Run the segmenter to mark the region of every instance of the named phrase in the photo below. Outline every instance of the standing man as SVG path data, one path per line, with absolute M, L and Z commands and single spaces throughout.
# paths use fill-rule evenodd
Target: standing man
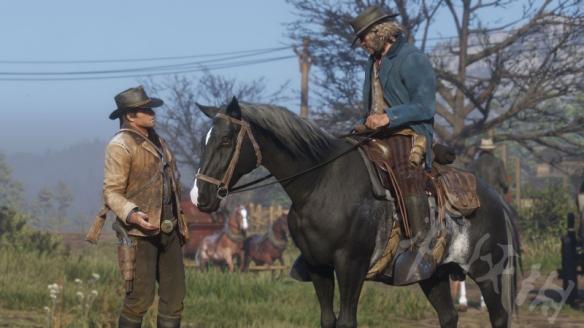
M 505 168 L 503 162 L 498 158 L 494 154 L 495 145 L 492 139 L 488 138 L 489 139 L 482 139 L 479 147 L 480 151 L 478 158 L 472 163 L 472 170 L 477 176 L 481 178 L 502 196 L 506 194 L 509 188 L 507 180 Z
M 187 225 L 179 208 L 179 181 L 174 158 L 165 142 L 155 133 L 155 115 L 153 108 L 161 106 L 163 100 L 148 97 L 143 88 L 139 86 L 122 92 L 114 97 L 118 108 L 109 115 L 110 120 L 119 119 L 121 128 L 110 141 L 106 148 L 103 193 L 105 204 L 117 217 L 118 222 L 129 236 L 135 248 L 135 260 L 133 270 L 134 277 L 131 289 L 127 290 L 122 311 L 119 318 L 119 327 L 141 327 L 142 318 L 154 300 L 156 282 L 158 282 L 159 301 L 157 322 L 159 327 L 180 327 L 181 316 L 185 294 L 185 277 L 181 246 L 188 237 Z
M 362 47 L 370 56 L 365 71 L 365 78 L 363 90 L 364 107 L 368 112 L 365 124 L 354 128 L 358 131 L 367 128 L 372 130 L 383 129 L 375 138 L 383 138 L 390 150 L 392 161 L 391 166 L 398 180 L 398 187 L 402 196 L 400 210 L 403 220 L 401 224 L 409 227 L 411 247 L 396 258 L 393 276 L 393 283 L 400 286 L 429 278 L 434 272 L 436 265 L 431 254 L 420 247 L 427 236 L 430 228 L 428 200 L 425 193 L 426 179 L 424 170 L 431 170 L 433 128 L 435 109 L 436 80 L 432 66 L 425 54 L 408 43 L 403 35 L 404 29 L 393 19 L 398 15 L 389 13 L 378 7 L 372 6 L 365 10 L 350 23 L 356 35 L 353 44 L 359 41 Z M 305 281 L 309 280 L 305 261 L 302 256 L 295 261 L 290 275 L 297 280 Z

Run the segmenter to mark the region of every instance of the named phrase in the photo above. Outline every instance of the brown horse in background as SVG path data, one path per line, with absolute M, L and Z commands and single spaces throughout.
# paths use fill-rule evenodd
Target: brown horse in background
M 272 265 L 277 259 L 284 266 L 283 253 L 287 245 L 289 233 L 287 219 L 287 214 L 282 214 L 279 218 L 270 224 L 267 232 L 263 235 L 254 235 L 246 239 L 244 243 L 244 251 L 245 255 L 244 259 L 243 270 L 247 271 L 252 260 L 257 265 Z
M 241 264 L 244 258 L 243 245 L 246 235 L 246 230 L 248 226 L 247 219 L 247 212 L 243 206 L 239 206 L 229 217 L 225 222 L 224 228 L 220 231 L 207 236 L 202 240 L 195 256 L 195 267 L 202 269 L 211 263 L 222 265 L 227 265 L 229 272 L 233 272 L 235 267 L 234 264 L 234 257 L 238 257 Z

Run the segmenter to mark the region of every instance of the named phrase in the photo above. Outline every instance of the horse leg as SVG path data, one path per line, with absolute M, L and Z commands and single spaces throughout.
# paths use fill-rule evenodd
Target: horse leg
M 487 307 L 492 327 L 510 327 L 510 317 L 511 309 L 506 309 L 503 303 L 502 293 L 501 289 L 502 289 L 500 276 L 496 277 L 498 286 L 497 290 L 493 280 L 489 279 L 484 280 L 482 279 L 476 279 L 469 271 L 469 276 L 476 282 L 479 287 Z
M 228 272 L 232 273 L 234 270 L 233 255 L 231 252 L 227 251 L 224 255 L 224 260 L 228 268 Z
M 336 323 L 336 318 L 333 310 L 334 292 L 335 285 L 334 282 L 334 273 L 333 268 L 320 268 L 317 270 L 313 270 L 309 269 L 309 274 L 317 295 L 321 310 L 321 328 L 334 328 Z
M 284 267 L 285 265 L 285 263 L 283 259 L 283 255 L 280 255 L 279 259 L 278 257 L 278 262 L 279 262 L 281 267 Z M 282 278 L 284 273 L 284 271 L 285 270 L 281 269 L 279 271 L 279 278 Z
M 275 280 L 276 276 L 275 275 L 275 271 L 272 267 L 274 263 L 274 262 L 271 256 L 268 256 L 268 260 L 264 263 L 270 268 L 271 278 L 271 280 Z
M 251 257 L 249 253 L 249 251 L 245 252 L 244 253 L 244 259 L 242 262 L 242 271 L 246 272 L 249 270 L 249 266 L 251 261 Z
M 420 287 L 438 314 L 440 326 L 444 328 L 449 327 L 457 327 L 458 319 L 458 314 L 454 306 L 451 293 L 449 275 L 445 274 L 439 275 L 436 273 L 428 279 L 419 282 Z
M 339 316 L 336 327 L 357 327 L 357 308 L 362 288 L 369 266 L 369 261 L 365 258 L 349 258 L 344 251 L 339 255 L 335 255 L 335 269 L 338 281 L 340 293 L 340 309 Z

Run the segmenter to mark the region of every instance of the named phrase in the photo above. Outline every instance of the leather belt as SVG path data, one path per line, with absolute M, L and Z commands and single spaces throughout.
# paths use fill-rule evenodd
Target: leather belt
M 160 227 L 161 231 L 167 234 L 169 234 L 174 231 L 174 229 L 177 223 L 177 220 L 172 219 L 166 219 L 161 222 Z

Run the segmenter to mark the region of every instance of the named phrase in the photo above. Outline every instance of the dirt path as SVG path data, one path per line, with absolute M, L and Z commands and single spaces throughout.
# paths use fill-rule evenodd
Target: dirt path
M 513 321 L 512 327 L 549 328 L 549 327 L 558 328 L 579 328 L 584 327 L 584 312 L 580 315 L 576 314 L 567 316 L 559 315 L 551 324 L 547 317 L 540 313 L 536 312 L 528 312 L 522 311 Z M 470 309 L 465 312 L 459 314 L 459 323 L 458 327 L 463 328 L 486 328 L 491 327 L 487 312 L 476 309 Z M 436 318 L 413 321 L 401 320 L 397 320 L 397 327 L 403 328 L 410 327 L 432 328 L 439 327 L 439 323 Z
M 532 312 L 526 311 L 521 311 L 519 315 L 514 319 L 512 327 L 549 328 L 576 328 L 584 327 L 584 311 L 570 311 L 560 314 L 551 324 L 546 317 L 538 310 Z M 38 313 L 0 309 L 0 327 L 40 327 L 44 327 L 44 316 Z M 471 308 L 464 312 L 459 312 L 459 328 L 484 328 L 491 327 L 489 322 L 488 313 L 475 308 Z M 393 322 L 392 327 L 408 328 L 412 327 L 429 328 L 439 327 L 439 321 L 435 318 L 430 318 L 421 320 L 403 320 L 399 319 Z M 196 327 L 196 324 L 190 323 L 185 323 L 184 327 Z

